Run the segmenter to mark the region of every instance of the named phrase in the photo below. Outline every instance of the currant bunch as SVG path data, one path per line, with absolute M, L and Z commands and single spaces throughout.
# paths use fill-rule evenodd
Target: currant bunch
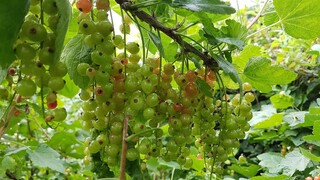
M 40 5 L 40 1 L 32 1 L 27 15 L 19 33 L 19 37 L 16 41 L 14 48 L 16 59 L 9 67 L 6 80 L 13 87 L 8 94 L 17 94 L 24 100 L 23 103 L 28 103 L 28 99 L 37 96 L 41 98 L 41 101 L 46 109 L 46 122 L 56 121 L 58 122 L 66 119 L 66 110 L 62 107 L 57 108 L 58 106 L 57 96 L 60 90 L 64 89 L 65 83 L 64 77 L 67 73 L 67 67 L 63 62 L 59 61 L 59 58 L 55 51 L 55 43 L 57 27 L 59 22 L 59 11 L 56 0 L 43 0 L 41 7 Z M 20 99 L 17 103 L 21 103 Z

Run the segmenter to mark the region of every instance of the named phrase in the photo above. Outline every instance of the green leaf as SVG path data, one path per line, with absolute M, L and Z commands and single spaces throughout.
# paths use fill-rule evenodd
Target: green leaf
M 313 161 L 320 162 L 320 157 L 313 154 L 309 151 L 305 149 L 304 149 L 301 147 L 299 147 L 301 153 L 306 157 Z
M 293 81 L 297 76 L 297 74 L 280 66 L 275 66 L 277 65 L 272 66 L 271 64 L 271 60 L 268 59 L 263 57 L 254 57 L 256 58 L 251 58 L 247 64 L 244 70 L 243 76 L 243 80 L 250 83 L 254 87 L 262 92 L 270 92 L 272 89 L 272 85 L 284 85 L 289 83 Z
M 270 152 L 266 152 L 268 153 L 264 153 L 257 156 L 258 159 L 260 160 L 259 165 L 265 168 L 267 168 L 269 173 L 276 174 L 280 172 L 281 172 L 282 168 L 280 165 L 281 162 L 283 158 L 281 157 L 280 153 Z
M 21 151 L 25 151 L 25 150 L 29 149 L 29 146 L 26 146 L 19 148 L 8 152 L 7 154 L 6 152 L 5 156 L 7 156 L 18 153 Z
M 300 127 L 309 127 L 314 125 L 315 121 L 316 121 L 320 120 L 320 114 L 312 114 L 309 113 L 305 114 L 304 122 L 297 125 Z
M 285 174 L 289 176 L 292 176 L 295 172 L 296 170 L 300 171 L 304 171 L 307 167 L 307 166 L 310 161 L 311 160 L 307 158 L 300 153 L 298 149 L 295 149 L 295 150 L 287 154 L 284 159 L 282 159 L 280 166 L 283 167 L 283 174 Z
M 236 164 L 232 164 L 230 168 L 232 170 L 233 170 L 238 173 L 246 177 L 252 177 L 256 175 L 260 169 L 260 166 L 259 165 L 251 164 L 248 166 L 241 166 Z
M 252 180 L 287 180 L 289 177 L 285 175 L 281 175 L 277 176 L 257 176 L 249 179 Z
M 30 0 L 11 0 L 9 1 L 0 1 L 0 57 L 0 71 L 6 70 L 9 65 L 15 60 L 15 55 L 13 50 L 13 46 L 17 38 L 18 34 L 28 10 L 30 4 Z M 0 78 L 1 83 L 3 79 Z
M 77 35 L 68 42 L 63 51 L 61 56 L 61 60 L 66 63 L 66 64 L 68 68 L 68 72 L 70 77 L 76 85 L 82 89 L 86 89 L 88 85 L 90 80 L 89 77 L 79 75 L 77 71 L 77 65 L 80 63 L 91 63 L 91 57 L 90 55 L 91 49 L 85 45 L 83 39 L 84 39 L 83 35 Z
M 219 14 L 231 14 L 236 12 L 235 9 L 230 6 L 219 0 L 173 0 L 171 6 L 176 7 L 184 8 L 192 11 L 201 12 L 207 12 Z
M 63 165 L 63 161 L 59 159 L 59 153 L 54 150 L 47 145 L 45 144 L 41 144 L 34 150 L 27 150 L 27 152 L 31 161 L 33 162 L 33 165 L 41 167 L 46 168 L 46 167 L 59 172 L 64 173 L 65 169 Z
M 320 120 L 316 121 L 315 120 L 313 127 L 313 134 L 316 135 L 320 135 Z
M 292 36 L 296 38 L 308 39 L 312 39 L 320 36 L 319 25 L 320 27 L 320 8 L 318 0 L 274 0 L 273 3 L 275 9 L 278 14 L 280 20 L 279 21 L 283 26 L 285 32 Z
M 224 73 L 228 74 L 233 81 L 239 84 L 240 92 L 241 95 L 242 93 L 242 82 L 239 76 L 239 75 L 232 64 L 228 61 L 226 60 L 222 57 L 218 55 L 214 54 L 211 56 L 218 61 L 217 62 L 219 66 L 223 71 Z
M 232 89 L 237 90 L 239 88 L 239 84 L 235 83 L 228 74 L 227 74 L 223 72 L 222 71 L 221 76 L 222 80 L 224 84 L 228 89 Z
M 280 109 L 286 109 L 294 105 L 294 100 L 291 96 L 283 94 L 277 94 L 272 96 L 271 95 L 270 100 L 271 102 L 275 108 Z
M 228 26 L 223 26 L 221 29 L 227 37 L 236 38 L 243 41 L 246 39 L 247 33 L 247 28 L 238 22 L 237 21 L 228 19 L 227 21 L 226 19 L 226 25 Z
M 197 86 L 201 93 L 202 92 L 205 96 L 212 97 L 212 88 L 203 80 L 199 78 L 197 78 L 196 82 Z
M 55 44 L 54 59 L 54 63 L 58 62 L 60 60 L 60 56 L 64 46 L 64 42 L 65 38 L 67 32 L 70 19 L 71 15 L 71 6 L 69 1 L 67 0 L 60 0 L 55 2 L 58 9 L 58 14 L 60 18 L 59 19 L 55 33 Z
M 269 118 L 263 121 L 258 123 L 255 126 L 254 124 L 254 128 L 268 128 L 280 125 L 282 123 L 283 117 L 284 115 L 280 113 L 276 114 L 273 115 Z
M 161 39 L 159 38 L 161 37 L 159 37 L 152 32 L 150 31 L 148 31 L 148 35 L 149 37 L 157 48 L 161 56 L 166 59 L 165 55 L 164 50 Z
M 312 114 L 316 114 L 320 115 L 320 108 L 318 107 L 309 107 L 309 113 Z
M 278 22 L 279 21 L 279 17 L 277 13 L 274 11 L 270 12 L 269 12 L 264 15 L 264 25 L 268 26 Z
M 315 146 L 320 146 L 320 135 L 306 135 L 308 136 L 304 136 L 303 139 L 304 140 L 309 143 L 312 144 L 317 145 Z
M 83 153 L 82 153 L 84 149 L 82 145 L 74 135 L 74 133 L 64 132 L 58 132 L 54 134 L 48 143 L 49 146 L 53 148 L 64 152 L 69 156 L 76 158 L 83 158 Z
M 190 59 L 189 60 L 193 62 L 196 68 L 201 69 L 201 66 L 198 59 L 194 57 L 190 57 Z
M 233 57 L 233 63 L 236 68 L 239 72 L 242 72 L 244 69 L 250 58 L 254 57 L 261 56 L 261 52 L 260 47 L 252 45 L 246 45 L 243 50 L 241 52 L 239 56 Z
M 258 136 L 260 137 L 254 138 L 254 140 L 269 140 L 275 138 L 279 137 L 278 136 L 278 133 L 274 131 L 269 131 L 271 132 L 263 132 L 262 135 Z
M 178 47 L 178 44 L 176 42 L 173 42 L 169 43 L 164 43 L 163 45 L 165 53 L 165 60 L 168 62 L 173 62 L 175 61 L 175 57 L 177 54 L 179 45 Z
M 242 50 L 244 46 L 244 42 L 241 40 L 237 38 L 232 38 L 226 37 L 224 38 L 215 38 L 220 42 L 225 43 L 227 44 L 236 46 L 238 49 Z
M 7 73 L 7 69 L 2 68 L 2 66 L 0 66 L 0 84 L 2 84 L 2 82 L 6 77 Z
M 17 163 L 13 157 L 10 156 L 6 156 L 2 159 L 1 164 L 2 168 L 7 169 L 11 171 L 14 171 L 16 169 Z
M 66 82 L 66 83 L 63 89 L 59 91 L 59 95 L 60 94 L 66 97 L 71 99 L 72 98 L 79 92 L 79 87 L 75 85 L 75 83 L 70 79 L 69 75 L 66 75 L 64 78 L 64 79 Z

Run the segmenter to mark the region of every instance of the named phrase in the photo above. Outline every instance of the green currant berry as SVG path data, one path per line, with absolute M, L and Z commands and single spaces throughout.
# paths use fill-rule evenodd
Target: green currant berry
M 19 81 L 16 87 L 16 89 L 17 93 L 21 95 L 22 96 L 26 97 L 30 97 L 36 93 L 36 84 L 30 79 L 21 79 L 23 80 Z
M 43 0 L 42 4 L 42 8 L 45 13 L 49 15 L 54 15 L 58 13 L 58 8 L 55 0 Z
M 137 149 L 131 148 L 127 150 L 126 158 L 130 161 L 134 161 L 135 160 L 139 157 L 139 153 Z
M 126 44 L 126 47 L 129 53 L 130 52 L 132 54 L 137 54 L 139 52 L 140 48 L 138 43 L 132 42 L 130 42 Z
M 17 45 L 15 49 L 14 48 L 16 56 L 24 62 L 27 63 L 34 59 L 34 58 L 36 55 L 36 50 L 30 45 L 26 43 L 22 43 L 22 44 Z
M 52 89 L 51 90 L 55 91 L 59 91 L 59 90 L 63 89 L 63 88 L 65 84 L 65 80 L 60 77 L 53 77 L 49 80 L 48 85 L 48 87 Z
M 93 21 L 92 21 L 88 19 L 83 19 L 79 24 L 79 31 L 83 34 L 88 35 L 94 33 L 96 30 L 96 26 Z
M 51 66 L 50 65 L 49 72 L 52 77 L 62 77 L 66 75 L 68 71 L 67 67 L 65 63 L 59 61 L 59 63 L 58 61 L 55 65 Z

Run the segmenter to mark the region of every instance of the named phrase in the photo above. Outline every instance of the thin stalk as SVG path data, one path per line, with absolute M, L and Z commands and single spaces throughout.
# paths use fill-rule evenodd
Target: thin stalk
M 253 33 L 247 36 L 246 38 L 249 38 L 256 34 L 266 30 L 267 29 L 271 28 L 272 27 L 281 23 L 281 21 L 279 21 L 270 25 L 260 29 L 257 31 L 256 31 Z
M 128 147 L 126 140 L 127 133 L 128 129 L 128 126 L 129 116 L 126 116 L 123 123 L 124 123 L 123 129 L 122 146 L 121 158 L 120 167 L 120 180 L 124 180 L 125 178 L 125 173 L 126 161 L 127 145 Z
M 138 20 L 135 16 L 133 17 L 139 31 L 141 39 L 142 47 L 142 52 L 143 50 L 142 55 L 142 59 L 144 65 L 145 63 L 146 57 L 146 53 L 145 44 L 144 37 L 142 31 L 141 26 L 138 22 Z
M 127 41 L 126 36 L 126 31 L 125 24 L 123 24 L 123 26 L 124 30 L 123 28 L 124 36 L 124 55 L 125 59 L 127 57 L 126 50 L 127 52 L 126 47 L 126 39 Z M 124 23 L 124 15 L 122 7 L 121 9 L 120 7 L 121 17 Z
M 266 7 L 267 3 L 268 5 L 269 0 L 266 0 L 262 6 L 259 12 L 258 13 L 252 21 L 247 27 L 247 29 L 249 29 L 254 25 L 252 24 L 256 23 L 261 16 L 263 12 Z M 237 2 L 238 4 L 238 1 Z

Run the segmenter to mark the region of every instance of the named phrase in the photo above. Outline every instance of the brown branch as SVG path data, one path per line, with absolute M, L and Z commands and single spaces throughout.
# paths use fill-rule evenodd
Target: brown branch
M 126 116 L 123 123 L 123 129 L 122 146 L 121 158 L 120 165 L 120 180 L 125 180 L 125 173 L 126 161 L 127 145 L 126 139 L 127 135 L 128 127 L 129 116 Z
M 13 104 L 15 103 L 10 103 L 9 107 L 8 108 L 9 110 L 7 114 L 5 120 L 4 118 L 3 126 L 0 127 L 0 139 L 1 139 L 7 128 L 12 117 L 13 116 L 16 109 L 15 105 Z M 20 98 L 22 97 L 19 95 L 18 95 L 12 100 L 15 102 Z M 0 122 L 2 120 L 1 118 Z
M 194 47 L 190 44 L 183 40 L 181 36 L 177 33 L 175 29 L 170 28 L 163 25 L 154 17 L 143 11 L 133 7 L 132 2 L 124 0 L 115 0 L 123 9 L 129 12 L 134 16 L 138 17 L 141 21 L 145 22 L 150 25 L 154 28 L 161 31 L 162 32 L 171 38 L 176 42 L 183 48 L 186 53 L 190 52 L 194 54 L 203 60 L 203 64 L 213 70 L 214 69 L 218 67 L 216 60 L 205 52 L 200 51 Z

